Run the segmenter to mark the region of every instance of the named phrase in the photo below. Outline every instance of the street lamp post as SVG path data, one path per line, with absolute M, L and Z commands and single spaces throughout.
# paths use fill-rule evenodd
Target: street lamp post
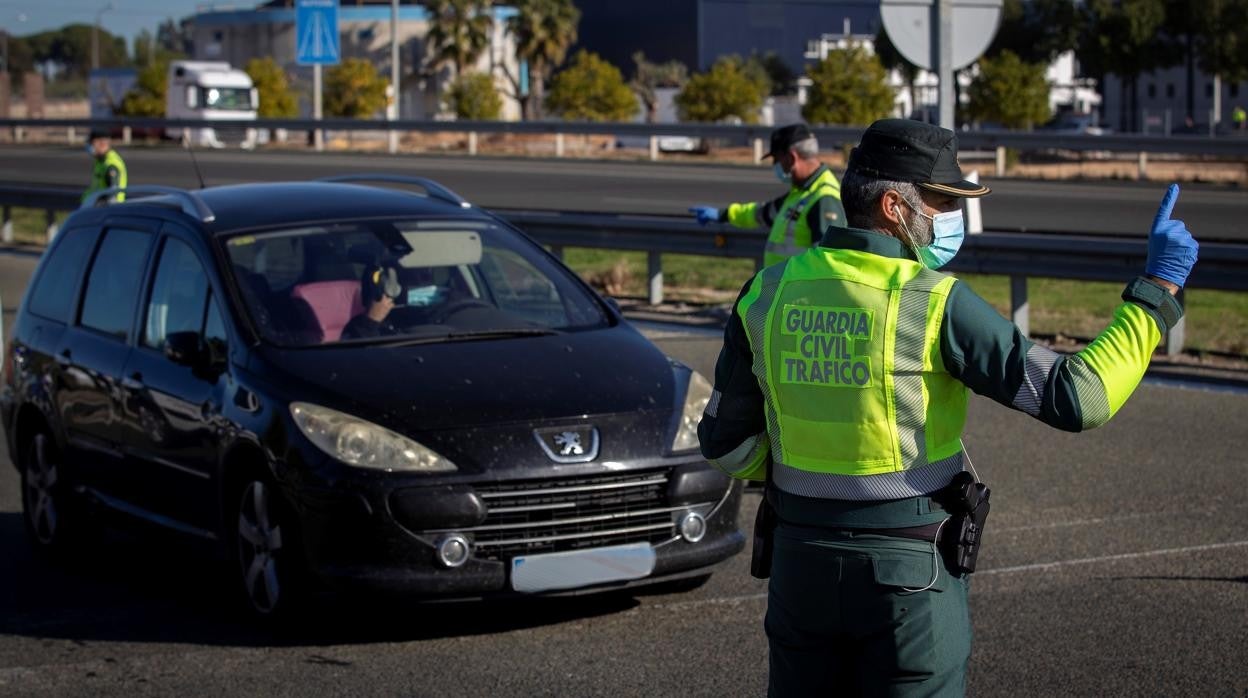
M 102 15 L 108 11 L 114 9 L 114 3 L 110 2 L 96 13 L 92 34 L 92 70 L 100 68 L 99 47 L 99 34 L 101 23 Z

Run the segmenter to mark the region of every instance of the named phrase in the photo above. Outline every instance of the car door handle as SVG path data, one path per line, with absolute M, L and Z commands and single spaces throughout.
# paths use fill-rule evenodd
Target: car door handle
M 124 376 L 121 382 L 122 387 L 131 390 L 140 390 L 144 388 L 144 384 L 142 381 L 142 374 L 139 372 L 135 372 L 125 377 Z

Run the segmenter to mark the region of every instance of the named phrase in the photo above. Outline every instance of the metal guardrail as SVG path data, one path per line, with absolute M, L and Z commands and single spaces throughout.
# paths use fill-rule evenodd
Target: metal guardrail
M 674 254 L 753 259 L 756 268 L 761 267 L 766 234 L 757 230 L 743 230 L 720 224 L 704 227 L 686 218 L 608 214 L 492 209 L 495 213 L 514 224 L 562 258 L 565 248 L 571 247 L 641 251 L 647 254 L 648 298 L 652 305 L 664 301 L 662 254 Z M 1029 329 L 1028 277 L 1041 277 L 1091 281 L 1126 282 L 1143 271 L 1147 254 L 1146 240 L 1072 235 L 989 232 L 968 236 L 948 271 L 1009 276 L 1011 280 L 1011 319 L 1027 334 Z M 1228 243 L 1204 243 L 1200 250 L 1200 260 L 1189 278 L 1187 288 L 1248 291 L 1248 245 Z M 3 242 L 12 242 L 12 207 L 43 208 L 47 213 L 49 241 L 55 234 L 55 212 L 77 209 L 81 198 L 77 190 L 0 185 L 0 207 L 3 211 Z M 1181 353 L 1185 331 L 1181 322 L 1167 337 L 1167 353 Z
M 561 150 L 562 135 L 602 135 L 650 137 L 652 156 L 657 156 L 657 138 L 664 136 L 681 136 L 734 141 L 743 145 L 752 144 L 759 153 L 769 137 L 771 126 L 692 123 L 663 124 L 560 121 L 473 121 L 322 119 L 241 119 L 219 120 L 136 118 L 82 119 L 0 119 L 0 128 L 8 128 L 19 134 L 22 129 L 88 129 L 92 128 L 162 130 L 209 128 L 247 129 L 283 129 L 297 131 L 396 131 L 429 133 L 446 132 L 470 134 L 470 150 L 475 150 L 475 134 L 491 133 L 552 135 L 557 137 L 557 151 Z M 960 147 L 965 150 L 997 149 L 1001 160 L 1005 149 L 1130 152 L 1141 154 L 1141 165 L 1146 164 L 1146 154 L 1196 154 L 1230 157 L 1248 157 L 1248 137 L 1234 136 L 1215 137 L 1188 135 L 1167 136 L 1134 134 L 1085 135 L 1048 132 L 980 131 L 961 131 L 958 135 Z M 858 143 L 865 127 L 814 127 L 813 131 L 825 147 Z

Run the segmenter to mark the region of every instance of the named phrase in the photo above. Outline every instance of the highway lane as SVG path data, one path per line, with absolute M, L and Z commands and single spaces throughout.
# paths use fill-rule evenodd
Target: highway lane
M 214 567 L 185 541 L 128 531 L 114 533 L 79 564 L 55 564 L 34 558 L 22 534 L 16 472 L 0 454 L 0 557 L 9 573 L 0 576 L 0 695 L 257 695 L 758 696 L 765 690 L 766 644 L 762 629 L 765 583 L 747 576 L 748 552 L 725 563 L 704 587 L 688 593 L 624 594 L 504 605 L 477 603 L 423 606 L 382 599 L 323 598 L 302 625 L 282 631 L 243 624 L 219 593 L 222 582 Z M 982 399 L 973 399 L 966 441 L 980 475 L 993 486 L 993 510 L 972 594 L 972 619 L 976 631 L 969 695 L 1243 695 L 1248 689 L 1248 626 L 1248 501 L 1245 496 L 1248 396 L 1238 392 L 1145 385 L 1108 426 L 1084 435 L 1063 434 Z M 657 325 L 641 326 L 666 352 L 709 375 L 719 348 L 718 333 Z M 30 273 L 34 258 L 0 253 L 0 287 L 7 309 Z M 748 530 L 758 496 L 748 494 L 738 524 Z
M 200 151 L 196 154 L 208 185 L 261 181 L 301 179 L 347 173 L 372 172 L 430 176 L 473 201 L 486 207 L 683 215 L 695 202 L 717 205 L 778 195 L 778 186 L 769 168 L 685 163 L 616 162 L 525 158 L 289 152 Z M 984 178 L 995 191 L 983 203 L 984 225 L 989 230 L 1059 231 L 1069 233 L 1145 235 L 1164 190 L 1163 183 L 1113 182 L 1049 182 Z M 0 183 L 86 186 L 91 163 L 81 149 L 64 147 L 0 145 Z M 1176 212 L 1201 239 L 1248 240 L 1248 232 L 1242 224 L 1248 193 L 1234 188 L 1187 184 Z M 133 147 L 122 151 L 128 163 L 131 182 L 193 187 L 198 183 L 186 152 L 175 148 Z

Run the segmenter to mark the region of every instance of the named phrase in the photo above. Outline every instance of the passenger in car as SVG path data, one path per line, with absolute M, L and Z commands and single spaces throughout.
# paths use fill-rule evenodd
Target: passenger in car
M 351 319 L 343 329 L 341 339 L 352 339 L 373 337 L 397 334 L 399 330 L 387 319 L 402 291 L 402 287 L 398 281 L 397 272 L 393 267 L 383 269 L 379 266 L 371 265 L 366 269 L 361 282 L 361 298 L 365 305 L 365 310 Z

